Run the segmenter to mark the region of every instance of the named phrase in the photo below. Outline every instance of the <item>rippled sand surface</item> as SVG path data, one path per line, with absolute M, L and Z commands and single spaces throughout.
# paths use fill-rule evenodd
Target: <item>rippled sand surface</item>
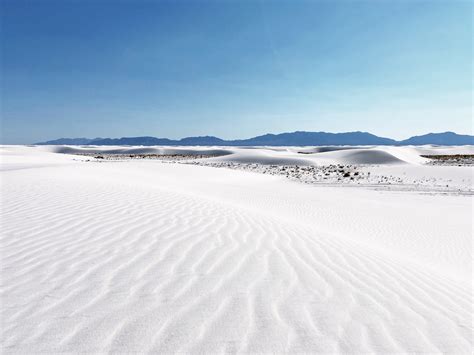
M 200 353 L 365 352 L 425 352 L 470 353 L 472 344 L 472 196 L 437 195 L 329 187 L 306 186 L 277 177 L 236 170 L 149 161 L 106 162 L 102 163 L 84 162 L 87 158 L 55 153 L 33 147 L 2 147 L 1 198 L 1 343 L 3 353 L 112 352 Z M 342 154 L 338 151 L 321 154 Z

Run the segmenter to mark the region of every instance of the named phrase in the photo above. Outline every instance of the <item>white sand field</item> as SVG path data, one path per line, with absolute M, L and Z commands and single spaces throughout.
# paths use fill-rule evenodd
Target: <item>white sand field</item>
M 419 154 L 473 154 L 473 147 L 367 147 L 354 149 L 288 148 L 210 148 L 1 146 L 1 156 L 1 344 L 3 353 L 145 353 L 441 353 L 470 354 L 473 346 L 472 297 L 473 166 L 429 166 Z M 405 189 L 383 190 L 373 188 L 374 181 L 362 186 L 305 184 L 278 175 L 149 159 L 108 161 L 70 154 L 86 152 L 101 154 L 105 151 L 123 153 L 203 154 L 211 150 L 212 157 L 197 162 L 319 166 L 327 164 L 356 164 L 361 171 L 398 176 Z M 418 189 L 412 179 L 423 180 L 424 189 Z

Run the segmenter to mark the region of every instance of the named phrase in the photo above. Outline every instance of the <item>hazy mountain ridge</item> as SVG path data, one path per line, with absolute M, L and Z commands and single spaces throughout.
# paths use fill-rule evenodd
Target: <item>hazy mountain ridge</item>
M 470 145 L 474 144 L 474 136 L 468 135 L 460 135 L 453 132 L 445 132 L 443 133 L 430 133 L 425 135 L 419 136 L 414 136 L 406 140 L 399 142 L 402 145 L 421 145 L 425 144 L 448 145 Z
M 147 136 L 139 137 L 105 138 L 96 138 L 92 139 L 84 138 L 64 138 L 38 143 L 40 145 L 142 145 L 146 146 L 159 145 L 168 145 L 207 146 L 211 145 L 234 146 L 310 146 L 333 145 L 423 145 L 427 144 L 446 145 L 474 145 L 474 136 L 468 135 L 460 135 L 453 132 L 431 133 L 419 136 L 414 136 L 402 141 L 397 141 L 393 139 L 377 136 L 364 131 L 337 133 L 296 131 L 296 132 L 276 134 L 267 134 L 247 139 L 235 140 L 224 140 L 220 138 L 212 136 L 208 136 L 188 137 L 177 140 Z

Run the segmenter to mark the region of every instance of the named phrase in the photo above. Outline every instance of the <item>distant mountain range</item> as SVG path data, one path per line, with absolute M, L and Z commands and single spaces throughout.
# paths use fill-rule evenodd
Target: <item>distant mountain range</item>
M 355 132 L 337 133 L 296 131 L 291 133 L 271 134 L 267 134 L 247 139 L 237 140 L 224 140 L 217 137 L 209 136 L 189 137 L 175 140 L 145 136 L 141 137 L 103 138 L 64 138 L 38 143 L 40 145 L 136 145 L 149 146 L 156 145 L 179 146 L 311 146 L 334 145 L 423 145 L 427 144 L 444 145 L 474 145 L 474 136 L 470 135 L 460 135 L 453 132 L 435 133 L 431 133 L 420 136 L 415 136 L 405 140 L 399 141 L 388 138 L 381 137 L 365 132 Z

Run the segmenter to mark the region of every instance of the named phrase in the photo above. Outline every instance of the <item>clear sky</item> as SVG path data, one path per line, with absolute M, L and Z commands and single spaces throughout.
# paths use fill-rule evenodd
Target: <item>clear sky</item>
M 407 1 L 403 0 L 367 1 L 183 1 L 1 0 L 1 99 L 2 143 L 29 143 L 61 137 L 114 137 L 147 135 L 172 138 L 201 135 L 214 135 L 227 139 L 298 130 L 339 132 L 359 130 L 398 139 L 417 134 L 449 130 L 472 135 L 472 44 L 472 1 Z

